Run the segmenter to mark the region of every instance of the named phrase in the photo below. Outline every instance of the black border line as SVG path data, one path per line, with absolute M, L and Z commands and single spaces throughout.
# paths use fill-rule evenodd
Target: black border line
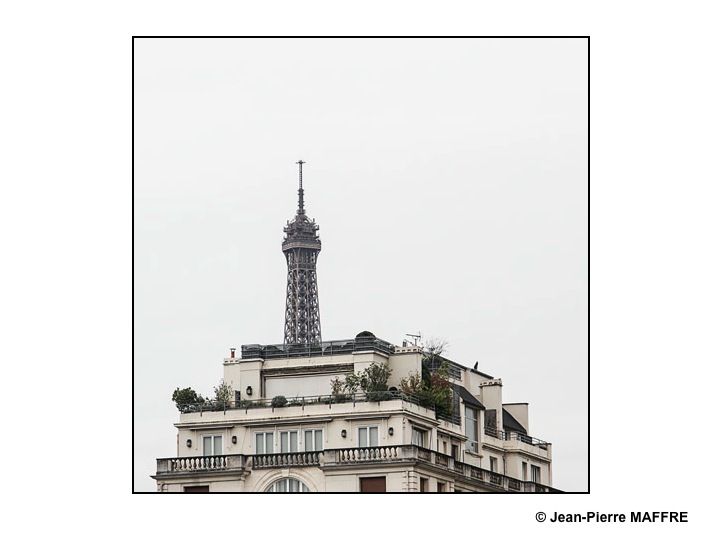
M 135 234 L 134 223 L 134 197 L 135 177 L 134 144 L 135 117 L 134 106 L 134 86 L 135 39 L 587 39 L 587 75 L 588 91 L 587 95 L 588 147 L 587 167 L 588 197 L 588 283 L 588 419 L 587 425 L 588 433 L 588 443 L 587 454 L 588 458 L 587 473 L 588 487 L 587 491 L 567 491 L 559 493 L 478 493 L 466 492 L 460 493 L 475 495 L 545 495 L 590 494 L 591 439 L 590 420 L 591 415 L 590 352 L 590 193 L 591 186 L 590 179 L 591 168 L 590 163 L 591 150 L 590 109 L 591 68 L 590 35 L 557 35 L 535 36 L 526 35 L 518 36 L 507 35 L 489 36 L 445 35 L 431 36 L 409 35 L 394 35 L 390 36 L 374 35 L 341 36 L 337 35 L 309 36 L 305 35 L 251 36 L 220 36 L 138 35 L 131 37 L 131 188 L 131 231 L 132 235 L 131 250 L 131 284 L 132 290 L 131 307 L 132 311 L 131 318 L 132 361 L 131 372 L 132 379 L 131 398 L 132 419 L 131 424 L 132 485 L 131 494 L 160 494 L 165 495 L 186 494 L 181 492 L 160 492 L 136 491 L 134 481 L 135 463 L 134 456 L 135 452 L 134 423 L 135 416 L 134 371 L 135 349 L 134 332 L 135 328 L 134 247 Z M 213 492 L 212 495 L 227 494 L 241 494 L 264 495 L 259 492 Z M 356 494 L 357 492 L 317 492 L 304 495 Z M 404 493 L 393 493 L 400 496 Z M 383 495 L 393 495 L 390 492 Z
M 588 56 L 587 61 L 588 79 L 587 83 L 588 95 L 587 107 L 588 137 L 587 159 L 588 165 L 588 237 L 588 254 L 587 252 L 588 274 L 587 289 L 588 295 L 588 363 L 587 367 L 588 387 L 588 420 L 587 424 L 588 436 L 588 444 L 587 448 L 588 456 L 587 470 L 588 478 L 588 487 L 587 494 L 590 494 L 590 484 L 591 480 L 590 469 L 590 455 L 591 449 L 590 432 L 590 410 L 591 402 L 590 395 L 591 391 L 590 376 L 590 371 L 591 367 L 590 360 L 590 262 L 590 192 L 591 188 L 590 177 L 591 172 L 590 163 L 590 139 L 591 135 L 590 124 L 590 95 L 591 83 L 590 78 L 591 74 L 590 69 L 590 39 L 588 35 L 587 42 Z

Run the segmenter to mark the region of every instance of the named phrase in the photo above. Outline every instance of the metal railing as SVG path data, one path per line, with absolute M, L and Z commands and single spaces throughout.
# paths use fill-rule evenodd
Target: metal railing
M 432 355 L 422 362 L 432 371 L 439 370 L 444 363 L 447 367 L 449 376 L 457 380 L 461 380 L 462 372 L 466 368 L 457 363 L 438 355 Z
M 351 354 L 352 352 L 374 350 L 392 355 L 395 351 L 395 345 L 375 337 L 359 337 L 354 339 L 331 341 L 326 341 L 316 344 L 309 345 L 301 344 L 278 344 L 270 345 L 250 344 L 241 346 L 241 359 L 248 359 L 263 358 L 261 359 L 321 356 L 329 356 L 341 354 Z
M 435 411 L 433 405 L 412 395 L 395 390 L 388 390 L 375 392 L 359 392 L 348 394 L 333 394 L 289 397 L 281 396 L 254 400 L 220 401 L 207 400 L 201 403 L 180 405 L 180 413 L 190 413 L 234 410 L 239 409 L 245 410 L 259 408 L 270 408 L 303 407 L 311 405 L 330 405 L 344 403 L 377 402 L 399 400 L 417 405 L 435 412 L 436 418 L 460 425 L 460 415 L 455 413 L 445 414 Z
M 199 403 L 182 405 L 179 412 L 183 413 L 213 411 L 222 411 L 234 409 L 275 408 L 281 408 L 298 406 L 302 407 L 310 405 L 329 405 L 341 403 L 373 402 L 395 400 L 400 399 L 404 401 L 421 404 L 416 397 L 394 390 L 375 392 L 361 392 L 342 394 L 331 394 L 289 397 L 279 396 L 268 398 L 249 400 L 237 400 L 221 401 L 209 400 Z
M 502 440 L 518 440 L 526 444 L 539 447 L 543 449 L 547 450 L 550 443 L 518 432 L 497 430 L 497 429 L 486 427 L 483 432 L 488 436 Z

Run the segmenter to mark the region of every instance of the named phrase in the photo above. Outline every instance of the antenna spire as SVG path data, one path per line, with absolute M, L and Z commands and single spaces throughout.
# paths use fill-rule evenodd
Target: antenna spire
M 299 199 L 298 214 L 304 214 L 304 192 L 302 184 L 302 165 L 307 162 L 302 161 L 304 160 L 300 160 L 296 162 L 299 166 L 299 188 L 298 193 Z

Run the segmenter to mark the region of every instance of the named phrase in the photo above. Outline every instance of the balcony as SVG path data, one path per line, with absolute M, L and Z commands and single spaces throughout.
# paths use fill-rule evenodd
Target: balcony
M 502 440 L 517 440 L 529 445 L 535 446 L 547 450 L 547 448 L 551 443 L 517 432 L 496 430 L 491 428 L 485 428 L 484 432 L 488 436 Z
M 322 463 L 320 459 L 323 453 L 320 451 L 312 451 L 310 452 L 280 453 L 274 454 L 260 454 L 251 456 L 251 465 L 253 469 L 274 468 L 305 467 L 303 466 L 318 466 Z
M 334 469 L 358 466 L 401 464 L 434 466 L 455 476 L 456 481 L 467 481 L 493 491 L 504 492 L 558 493 L 560 491 L 551 487 L 529 481 L 523 481 L 490 471 L 462 462 L 442 453 L 413 445 L 394 445 L 390 446 L 330 449 L 324 451 L 266 454 L 247 456 L 236 454 L 232 455 L 180 458 L 162 458 L 157 460 L 158 467 L 156 476 L 211 474 L 251 472 L 255 469 L 302 467 L 318 467 L 322 469 Z
M 490 471 L 459 461 L 445 454 L 413 445 L 390 446 L 325 450 L 323 468 L 328 468 L 352 465 L 366 465 L 371 463 L 386 464 L 409 462 L 409 463 L 433 465 L 456 475 L 456 482 L 458 478 L 481 483 L 493 491 L 550 493 L 560 491 L 551 487 L 528 481 L 523 481 Z
M 403 446 L 379 446 L 375 447 L 365 447 L 328 450 L 325 463 L 329 465 L 335 465 L 356 464 L 380 462 L 396 462 L 411 458 L 411 456 L 405 456 L 402 450 Z
M 241 472 L 244 468 L 245 464 L 245 459 L 244 455 L 235 454 L 231 455 L 211 456 L 193 457 L 161 458 L 157 459 L 157 475 L 166 475 L 208 473 L 213 473 L 233 471 Z
M 221 402 L 209 400 L 198 404 L 184 404 L 180 410 L 182 414 L 188 413 L 214 411 L 224 411 L 236 409 L 245 410 L 263 408 L 279 409 L 290 407 L 304 407 L 310 405 L 328 405 L 344 403 L 379 402 L 400 399 L 407 402 L 419 404 L 419 400 L 413 396 L 407 395 L 395 390 L 367 393 L 360 392 L 351 394 L 334 394 L 290 397 L 285 404 L 280 405 L 271 398 L 248 400 L 240 400 Z
M 221 412 L 225 415 L 229 414 L 233 419 L 237 419 L 238 415 L 248 418 L 260 418 L 268 416 L 267 411 L 271 411 L 273 416 L 292 416 L 295 410 L 297 415 L 304 411 L 305 407 L 317 406 L 326 408 L 328 413 L 333 410 L 345 412 L 370 412 L 371 408 L 381 408 L 389 410 L 393 408 L 391 401 L 400 401 L 395 408 L 399 410 L 412 410 L 431 417 L 460 425 L 460 419 L 458 414 L 444 415 L 436 412 L 431 405 L 423 402 L 414 396 L 405 394 L 397 390 L 381 392 L 291 397 L 281 406 L 272 399 L 242 400 L 224 402 L 208 401 L 198 404 L 188 404 L 181 407 L 181 422 L 187 422 L 191 421 L 190 413 L 198 413 L 202 415 L 211 412 Z M 321 408 L 314 411 L 320 413 Z
M 551 443 L 517 432 L 496 430 L 489 428 L 485 428 L 484 433 L 487 437 L 484 442 L 489 444 L 493 444 L 501 448 L 505 451 L 521 451 L 547 461 L 551 460 L 552 447 Z

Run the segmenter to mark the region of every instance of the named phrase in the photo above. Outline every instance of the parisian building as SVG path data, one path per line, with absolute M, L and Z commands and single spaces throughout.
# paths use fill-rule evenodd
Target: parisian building
M 239 356 L 233 348 L 223 362 L 224 393 L 218 399 L 179 403 L 176 456 L 157 459 L 156 483 L 158 492 L 471 492 L 540 493 L 557 492 L 552 486 L 552 445 L 531 435 L 528 403 L 503 403 L 501 379 L 444 357 L 442 350 L 410 340 L 396 346 L 366 330 L 349 339 L 322 341 L 316 268 L 321 246 L 317 224 L 305 215 L 302 165 L 299 161 L 298 209 L 293 219 L 286 224 L 282 247 L 287 263 L 286 305 L 283 343 L 241 345 Z

